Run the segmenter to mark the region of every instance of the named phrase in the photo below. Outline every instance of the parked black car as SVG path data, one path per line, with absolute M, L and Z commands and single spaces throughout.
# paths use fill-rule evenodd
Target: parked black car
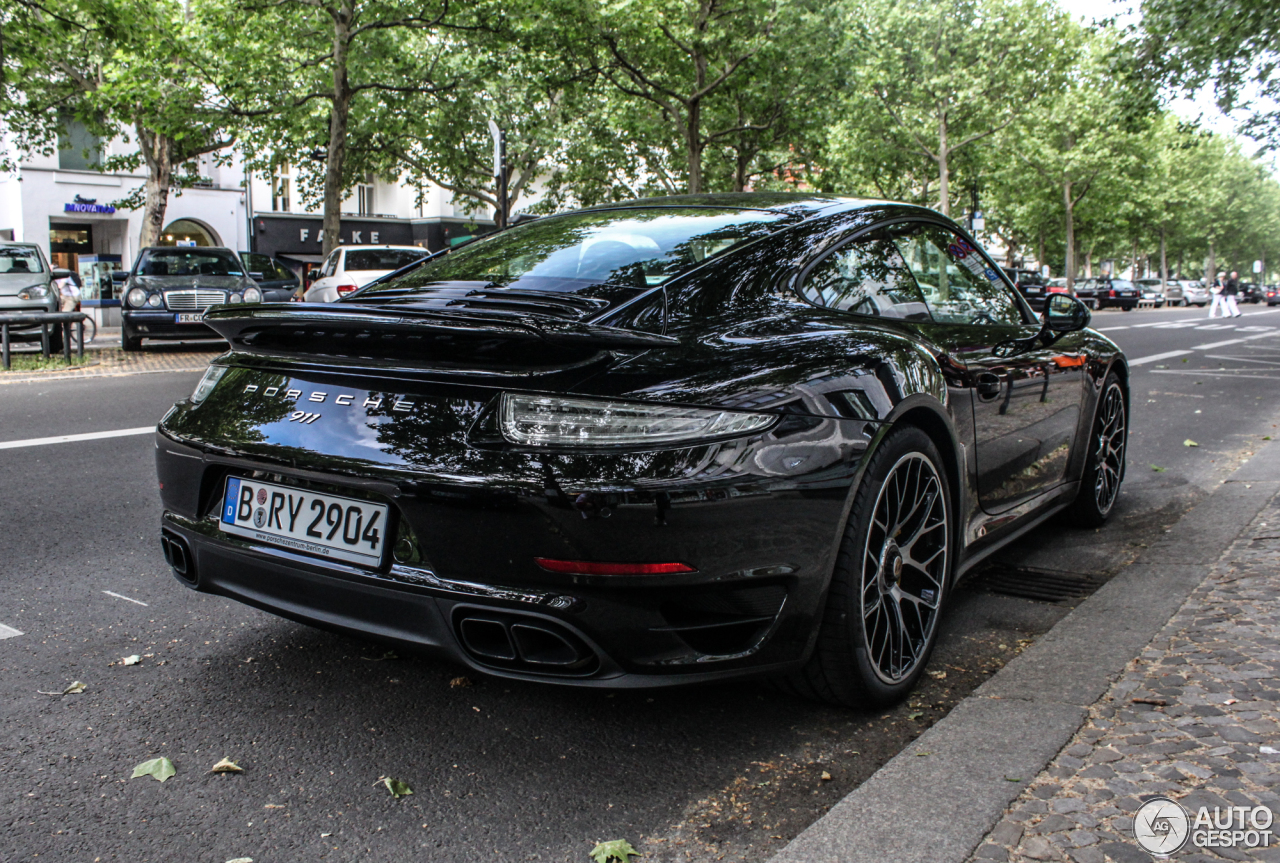
M 219 338 L 203 321 L 205 311 L 212 306 L 227 303 L 260 303 L 263 293 L 250 278 L 238 256 L 231 249 L 210 247 L 163 247 L 143 248 L 124 283 L 122 294 L 122 350 L 140 351 L 143 338 L 162 339 Z
M 1262 285 L 1255 283 L 1241 283 L 1239 287 L 1239 293 L 1238 302 L 1245 302 L 1255 304 L 1260 303 L 1266 300 L 1266 292 Z
M 173 407 L 158 426 L 156 456 L 164 511 L 160 541 L 179 581 L 304 622 L 436 653 L 494 675 L 586 686 L 657 686 L 759 674 L 786 674 L 795 691 L 841 704 L 882 704 L 904 697 L 924 670 L 954 581 L 1000 547 L 1058 510 L 1095 527 L 1108 518 L 1125 472 L 1129 372 L 1116 344 L 1087 328 L 1089 311 L 1069 296 L 1055 297 L 1039 322 L 996 266 L 955 223 L 924 207 L 823 197 L 759 193 L 658 198 L 547 217 L 470 243 L 333 303 L 222 306 L 206 318 L 231 343 L 190 396 Z
M 1007 277 L 1033 310 L 1041 310 L 1048 295 L 1048 287 L 1041 274 L 1033 270 L 1009 268 L 1001 268 Z
M 1074 288 L 1076 297 L 1093 309 L 1119 308 L 1127 312 L 1136 307 L 1140 298 L 1139 289 L 1129 280 L 1103 276 L 1076 281 Z
M 1265 289 L 1265 299 L 1268 307 L 1275 305 L 1280 304 L 1280 285 L 1268 285 Z
M 239 256 L 248 269 L 249 276 L 263 292 L 263 302 L 289 302 L 302 285 L 298 276 L 279 260 L 266 254 L 242 251 Z

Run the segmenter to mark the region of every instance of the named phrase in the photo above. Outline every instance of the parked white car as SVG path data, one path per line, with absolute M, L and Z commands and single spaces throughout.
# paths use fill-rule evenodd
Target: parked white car
M 416 246 L 364 245 L 352 245 L 336 248 L 324 262 L 320 275 L 307 289 L 304 295 L 305 302 L 332 302 L 383 276 L 416 262 L 430 254 L 428 250 Z

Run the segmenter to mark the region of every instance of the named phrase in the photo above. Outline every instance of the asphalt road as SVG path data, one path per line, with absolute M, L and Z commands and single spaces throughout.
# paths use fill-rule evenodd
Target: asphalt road
M 963 588 L 957 593 L 931 669 L 936 673 L 908 703 L 883 714 L 838 710 L 797 702 L 753 682 L 680 691 L 600 693 L 488 680 L 438 660 L 387 657 L 382 647 L 310 629 L 231 602 L 186 590 L 171 578 L 159 552 L 151 438 L 145 435 L 0 449 L 0 624 L 23 632 L 0 643 L 0 860 L 254 861 L 585 861 L 595 841 L 627 838 L 654 860 L 765 859 L 1069 610 L 1067 605 L 1034 602 Z M 1002 562 L 1105 575 L 1130 558 L 1209 489 L 1264 435 L 1279 435 L 1274 379 L 1280 376 L 1280 311 L 1247 306 L 1243 319 L 1209 322 L 1195 309 L 1099 313 L 1094 321 L 1136 360 L 1184 351 L 1134 366 L 1130 468 L 1114 520 L 1095 534 L 1048 523 L 1002 554 Z M 195 385 L 195 374 L 152 375 L 0 386 L 0 442 L 148 426 Z M 173 760 L 178 774 L 164 783 L 128 777 L 135 764 L 161 754 Z M 397 802 L 376 781 L 386 775 L 409 782 L 415 793 Z M 223 756 L 245 768 L 238 776 L 206 773 Z M 50 696 L 75 680 L 88 684 L 82 695 Z M 142 661 L 126 667 L 117 660 L 133 653 Z

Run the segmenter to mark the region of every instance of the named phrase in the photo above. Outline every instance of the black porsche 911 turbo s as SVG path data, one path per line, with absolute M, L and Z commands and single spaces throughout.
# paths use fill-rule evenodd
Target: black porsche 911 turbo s
M 433 256 L 332 304 L 257 304 L 214 308 L 204 320 L 231 343 L 190 397 L 174 406 L 157 429 L 157 461 L 163 501 L 162 545 L 179 581 L 300 621 L 440 654 L 490 674 L 587 686 L 656 686 L 761 674 L 779 676 L 802 695 L 848 705 L 884 704 L 906 695 L 923 670 L 955 580 L 1008 541 L 1063 509 L 1083 525 L 1100 525 L 1112 509 L 1125 471 L 1128 366 L 1116 345 L 1089 328 L 1089 311 L 1072 296 L 1055 296 L 1039 322 L 985 253 L 955 223 L 926 208 L 883 202 L 761 193 L 656 198 L 547 217 Z

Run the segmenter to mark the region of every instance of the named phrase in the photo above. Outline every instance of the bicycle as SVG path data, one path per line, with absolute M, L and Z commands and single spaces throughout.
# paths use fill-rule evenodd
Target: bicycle
M 70 328 L 71 339 L 70 343 L 73 350 L 79 352 L 83 350 L 81 342 L 81 336 L 83 332 L 84 345 L 91 343 L 96 337 L 96 324 L 92 316 L 86 316 L 83 320 L 83 327 L 78 324 L 72 324 Z M 74 311 L 81 312 L 81 303 L 77 301 Z

